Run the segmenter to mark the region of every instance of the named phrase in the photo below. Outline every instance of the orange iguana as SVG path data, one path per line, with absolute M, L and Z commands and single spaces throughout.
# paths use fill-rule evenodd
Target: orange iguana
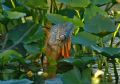
M 68 58 L 70 56 L 71 42 L 71 38 L 72 32 L 74 27 L 72 23 L 65 23 L 61 24 L 57 24 L 53 26 L 52 27 L 48 33 L 46 41 L 45 49 L 45 53 L 48 61 L 48 68 L 50 68 L 50 71 L 49 69 L 48 74 L 52 75 L 51 76 L 51 77 L 55 75 L 56 71 L 56 67 L 57 61 L 62 55 L 64 58 Z M 50 74 L 51 73 L 53 74 Z

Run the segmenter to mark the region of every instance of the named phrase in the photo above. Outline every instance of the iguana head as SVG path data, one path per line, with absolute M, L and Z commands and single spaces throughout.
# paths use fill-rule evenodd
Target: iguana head
M 72 23 L 65 23 L 63 24 L 57 24 L 52 27 L 50 31 L 50 34 L 48 39 L 48 43 L 49 45 L 54 47 L 55 46 L 62 46 L 67 40 L 67 39 L 71 37 L 72 33 L 74 27 Z

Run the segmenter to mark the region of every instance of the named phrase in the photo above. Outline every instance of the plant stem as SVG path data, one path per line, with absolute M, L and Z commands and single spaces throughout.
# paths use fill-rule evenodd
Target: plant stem
M 114 39 L 119 31 L 120 27 L 120 23 L 119 23 L 117 28 L 115 32 L 114 32 L 112 37 L 111 40 L 110 46 L 111 48 L 114 40 Z
M 119 76 L 118 75 L 117 68 L 115 63 L 115 59 L 112 59 L 113 68 L 114 68 L 115 80 L 115 84 L 118 84 Z
M 8 30 L 7 24 L 4 24 L 6 32 L 7 34 Z
M 8 32 L 5 37 L 5 39 L 2 46 L 2 49 L 4 49 L 6 45 L 8 38 Z
M 57 4 L 56 4 L 55 0 L 53 0 L 54 9 L 55 11 L 54 10 L 55 13 L 58 12 Z
M 11 0 L 11 5 L 12 3 L 13 8 L 15 8 L 15 4 L 13 0 Z
M 50 3 L 51 1 L 50 8 L 50 13 L 52 13 L 53 7 L 53 1 L 51 0 Z
M 62 2 L 59 7 L 59 10 L 61 10 L 64 4 Z

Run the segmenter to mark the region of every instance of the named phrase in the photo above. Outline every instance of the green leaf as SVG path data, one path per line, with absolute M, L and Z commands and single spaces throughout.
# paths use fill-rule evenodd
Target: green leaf
M 116 48 L 108 47 L 102 47 L 104 48 L 97 46 L 91 46 L 93 50 L 97 51 L 97 52 L 101 53 L 105 56 L 112 58 L 119 58 L 120 57 L 119 53 L 120 55 L 120 48 Z
M 8 19 L 2 14 L 0 12 L 0 22 L 3 24 L 7 24 L 8 23 Z
M 83 71 L 81 74 L 80 71 L 79 72 L 78 68 L 74 67 L 73 69 L 63 74 L 63 84 L 91 84 L 91 80 L 90 82 L 91 78 L 91 70 L 88 68 L 83 70 Z
M 116 21 L 120 21 L 120 14 L 116 14 L 118 15 L 115 15 L 115 19 Z
M 72 23 L 73 21 L 74 25 L 81 27 L 84 27 L 84 22 L 83 24 L 82 20 L 75 16 L 74 17 Z
M 95 45 L 97 42 L 99 38 L 99 37 L 96 36 L 87 32 L 80 32 L 80 34 L 79 32 L 77 36 L 73 36 L 72 39 L 72 43 L 75 44 L 80 44 L 89 46 L 90 45 Z
M 59 61 L 60 62 L 66 62 L 72 64 L 74 64 L 72 63 L 76 60 L 75 59 L 74 57 L 69 57 L 71 58 L 65 58 Z
M 35 55 L 39 53 L 42 49 L 44 45 L 45 41 L 45 34 L 44 30 L 40 25 L 36 25 L 34 29 L 25 37 L 23 41 L 25 49 L 27 50 L 29 54 Z
M 82 74 L 81 83 L 82 84 L 91 84 L 91 76 L 92 70 L 89 68 L 87 68 L 83 70 L 81 74 Z
M 96 34 L 103 37 L 104 36 L 115 31 L 116 30 L 116 26 L 115 25 L 111 20 L 110 18 L 99 15 L 95 15 L 97 16 L 92 17 L 90 21 L 89 19 L 89 22 L 86 22 L 85 25 L 85 31 Z
M 27 15 L 26 14 L 21 12 L 13 11 L 4 11 L 5 16 L 9 19 L 18 19 L 23 17 Z
M 68 18 L 67 16 L 63 16 L 58 14 L 48 14 L 47 17 L 47 19 L 53 23 L 58 24 L 59 23 L 70 22 L 75 23 L 73 24 L 80 27 L 84 27 L 82 26 L 84 25 L 82 21 L 76 17 L 72 18 Z
M 53 23 L 58 24 L 58 23 L 71 22 L 72 20 L 73 19 L 66 17 L 68 16 L 64 16 L 57 14 L 48 14 L 47 17 L 47 19 Z
M 86 66 L 87 65 L 95 62 L 97 59 L 96 57 L 88 56 L 84 56 L 80 58 L 76 58 L 73 63 L 73 65 L 74 65 L 82 69 L 84 69 Z
M 40 47 L 39 49 L 38 45 L 29 44 L 25 44 L 24 47 L 27 51 L 27 53 L 34 55 L 38 54 L 39 52 L 40 54 Z
M 113 1 L 111 0 L 91 0 L 92 3 L 96 5 L 101 5 L 105 4 L 110 3 Z
M 7 64 L 9 62 L 16 61 L 20 62 L 24 64 L 25 62 L 23 58 L 22 59 L 22 55 L 14 50 L 7 50 L 2 53 L 0 53 L 0 59 L 3 64 Z
M 26 5 L 32 8 L 46 8 L 47 6 L 47 1 L 45 0 L 19 0 L 20 3 L 21 1 L 21 3 Z
M 16 25 L 18 26 L 14 26 L 16 27 L 14 28 L 10 31 L 9 31 L 8 35 L 8 39 L 13 41 L 15 44 L 16 42 L 17 41 L 22 37 L 25 32 L 29 30 L 32 25 L 35 25 L 31 22 L 27 22 L 27 23 Z
M 85 9 L 84 16 L 85 25 L 88 21 L 89 23 L 89 19 L 90 20 L 95 16 L 98 14 L 102 15 L 103 16 L 108 16 L 106 12 L 100 8 L 94 5 L 90 5 L 89 7 Z
M 34 82 L 27 79 L 22 79 L 20 80 L 10 80 L 4 81 L 0 81 L 0 84 L 32 84 Z
M 90 0 L 59 0 L 57 1 L 68 5 L 72 7 L 79 8 L 79 7 L 83 7 L 83 8 L 88 6 L 90 4 Z
M 85 55 L 79 58 L 77 58 L 71 57 L 66 59 L 66 58 L 61 60 L 60 62 L 63 63 L 61 62 L 65 62 L 73 65 L 79 68 L 84 69 L 85 68 L 87 64 L 93 63 L 98 59 L 95 57 Z
M 45 35 L 44 30 L 40 25 L 36 25 L 38 26 L 35 26 L 34 30 L 32 30 L 28 36 L 24 39 L 24 43 L 30 43 L 34 42 L 43 41 L 43 42 L 40 43 L 43 43 L 44 42 L 45 39 Z
M 63 84 L 81 84 L 81 79 L 80 81 L 81 76 L 80 72 L 75 66 L 73 69 L 63 74 Z

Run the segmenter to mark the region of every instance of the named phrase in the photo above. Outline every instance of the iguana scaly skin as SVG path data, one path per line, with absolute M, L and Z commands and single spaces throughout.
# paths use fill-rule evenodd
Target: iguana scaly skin
M 64 58 L 68 58 L 70 56 L 71 40 L 70 41 L 72 33 L 74 27 L 72 23 L 64 23 L 62 24 L 57 24 L 53 26 L 52 27 L 47 36 L 48 36 L 46 41 L 45 50 L 46 55 L 48 60 L 48 69 L 49 67 L 52 68 L 48 71 L 50 72 L 57 73 L 55 72 L 56 70 L 57 61 L 62 55 Z

